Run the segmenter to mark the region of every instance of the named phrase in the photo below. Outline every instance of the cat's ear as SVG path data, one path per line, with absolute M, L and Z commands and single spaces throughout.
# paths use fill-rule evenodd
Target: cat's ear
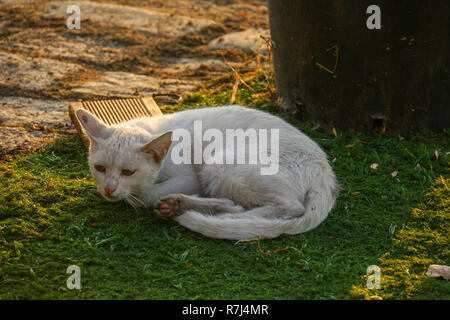
M 163 159 L 166 155 L 172 142 L 172 132 L 169 131 L 148 143 L 141 148 L 141 152 L 142 151 L 151 155 L 153 155 L 152 156 L 156 163 L 161 163 Z
M 83 109 L 78 109 L 76 112 L 77 117 L 87 133 L 93 143 L 97 143 L 98 139 L 106 139 L 110 134 L 110 128 L 99 119 L 89 112 Z

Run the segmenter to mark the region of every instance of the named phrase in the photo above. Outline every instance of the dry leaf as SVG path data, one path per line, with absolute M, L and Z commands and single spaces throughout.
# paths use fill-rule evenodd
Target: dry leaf
M 99 223 L 97 222 L 93 222 L 92 224 L 91 222 L 91 227 L 98 227 L 99 225 Z
M 441 277 L 447 280 L 447 281 L 450 280 L 450 266 L 440 265 L 430 265 L 426 274 L 427 276 L 440 278 Z
M 398 171 L 393 171 L 391 174 L 392 177 L 396 177 L 398 175 Z
M 47 190 L 51 190 L 54 189 L 55 185 L 51 183 L 46 183 L 46 188 Z
M 251 71 L 244 74 L 245 77 L 252 76 L 257 74 L 257 71 Z
M 236 81 L 233 87 L 232 94 L 232 96 L 231 96 L 229 104 L 231 105 L 232 104 L 235 102 L 236 96 L 238 90 L 239 84 L 240 83 L 238 79 L 236 79 Z
M 355 146 L 353 144 L 349 144 L 349 145 L 344 146 L 347 148 L 352 148 Z
M 379 164 L 378 163 L 375 163 L 371 164 L 370 168 L 375 170 L 376 169 L 378 168 Z
M 357 195 L 361 193 L 358 191 L 356 192 L 352 192 L 352 195 Z
M 434 154 L 437 161 L 439 158 L 439 154 L 437 150 L 435 150 Z
M 337 132 L 335 128 L 333 126 L 332 132 L 335 137 L 337 136 Z

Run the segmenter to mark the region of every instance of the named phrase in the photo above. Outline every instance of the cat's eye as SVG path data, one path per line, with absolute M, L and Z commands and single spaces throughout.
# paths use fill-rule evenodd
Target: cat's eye
M 133 175 L 136 171 L 137 170 L 133 170 L 123 169 L 122 172 L 123 175 L 128 176 L 129 176 Z
M 104 173 L 106 170 L 105 166 L 99 165 L 95 165 L 94 168 L 98 171 L 102 173 Z

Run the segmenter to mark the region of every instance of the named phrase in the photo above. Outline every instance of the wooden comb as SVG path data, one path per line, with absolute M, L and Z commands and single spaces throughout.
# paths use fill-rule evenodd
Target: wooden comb
M 82 139 L 85 145 L 89 148 L 89 139 L 83 127 L 76 116 L 76 110 L 81 108 L 90 112 L 102 120 L 105 124 L 112 125 L 116 124 L 140 117 L 148 117 L 162 115 L 162 113 L 152 97 L 145 97 L 141 98 L 134 98 L 124 99 L 106 100 L 88 101 L 69 103 L 69 115 L 78 133 Z

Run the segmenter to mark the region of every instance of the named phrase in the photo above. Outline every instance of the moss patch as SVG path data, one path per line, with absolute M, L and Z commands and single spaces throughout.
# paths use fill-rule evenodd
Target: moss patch
M 429 265 L 434 264 L 448 264 L 450 260 L 450 178 L 445 178 L 441 176 L 435 182 L 426 195 L 424 200 L 410 212 L 410 221 L 401 229 L 395 235 L 392 248 L 382 255 L 379 259 L 378 265 L 381 269 L 381 290 L 376 291 L 377 296 L 384 298 L 397 298 L 402 297 L 418 299 L 450 299 L 450 284 L 444 280 L 429 278 L 425 275 Z M 353 287 L 351 294 L 356 297 L 363 297 L 369 300 L 374 294 L 374 290 L 369 290 L 364 283 Z

